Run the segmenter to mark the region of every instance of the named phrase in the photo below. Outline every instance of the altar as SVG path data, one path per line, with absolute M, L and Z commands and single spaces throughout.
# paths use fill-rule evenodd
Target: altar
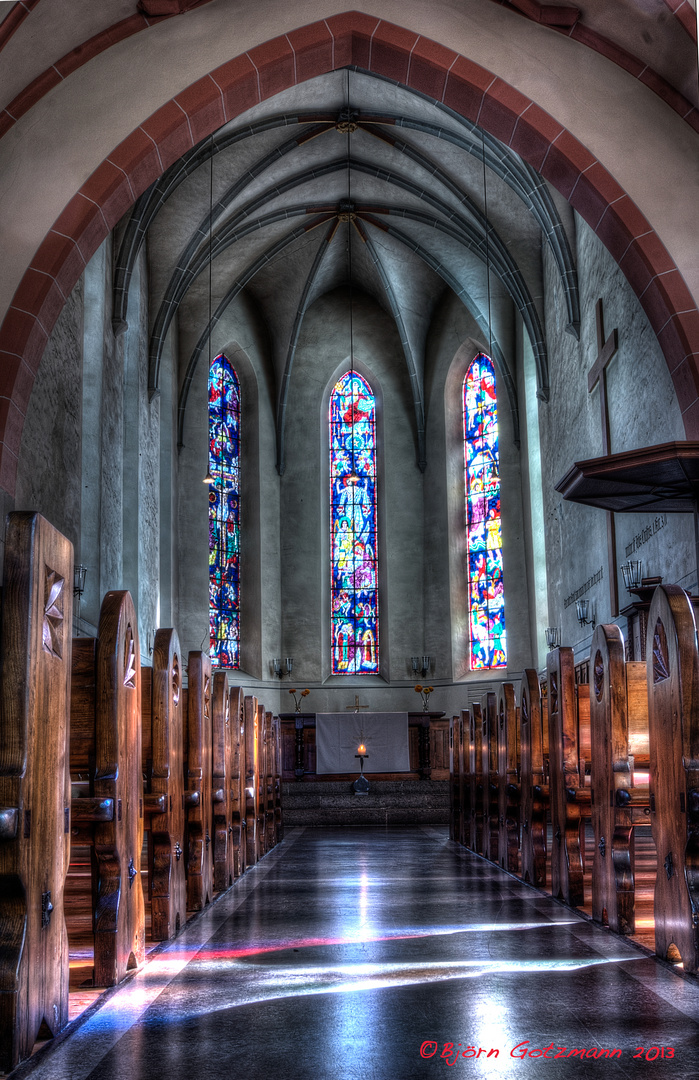
M 449 778 L 449 722 L 442 711 L 408 712 L 408 738 L 409 772 L 376 770 L 373 759 L 366 760 L 364 772 L 377 779 L 403 781 L 433 780 L 441 782 Z M 284 781 L 329 783 L 335 780 L 353 781 L 359 773 L 359 760 L 354 758 L 359 738 L 354 745 L 351 765 L 337 773 L 317 773 L 316 732 L 317 713 L 313 712 L 292 713 L 279 713 L 282 738 L 282 777 Z M 366 715 L 346 714 L 342 718 L 366 722 Z
M 349 773 L 357 770 L 359 763 L 356 757 L 358 745 L 363 742 L 366 747 L 365 772 L 370 773 L 410 773 L 408 733 L 408 716 L 407 712 L 346 713 L 316 713 L 316 775 Z

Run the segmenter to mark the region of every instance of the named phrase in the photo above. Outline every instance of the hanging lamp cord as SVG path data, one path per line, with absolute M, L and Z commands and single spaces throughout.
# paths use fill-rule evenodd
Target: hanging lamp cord
M 489 357 L 492 359 L 492 332 L 491 309 L 490 266 L 489 237 L 489 225 L 487 191 L 486 164 L 484 133 L 481 128 L 482 158 L 483 180 L 483 194 L 485 226 L 486 270 L 487 302 L 488 334 Z
M 353 340 L 353 287 L 352 264 L 352 230 L 353 226 L 352 217 L 351 186 L 351 145 L 352 129 L 350 103 L 350 71 L 348 67 L 347 72 L 347 199 L 347 248 L 349 287 L 350 356 L 350 386 L 352 417 L 351 424 L 354 429 L 355 415 L 354 357 Z M 352 473 L 355 474 L 355 462 L 354 437 L 352 437 Z

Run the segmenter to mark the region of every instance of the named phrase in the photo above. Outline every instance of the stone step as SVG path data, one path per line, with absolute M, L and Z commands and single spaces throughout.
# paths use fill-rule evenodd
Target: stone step
M 370 781 L 370 791 L 364 795 L 355 795 L 350 781 L 283 783 L 282 798 L 285 824 L 292 826 L 298 825 L 313 826 L 348 825 L 447 824 L 449 819 L 449 804 L 448 781 Z

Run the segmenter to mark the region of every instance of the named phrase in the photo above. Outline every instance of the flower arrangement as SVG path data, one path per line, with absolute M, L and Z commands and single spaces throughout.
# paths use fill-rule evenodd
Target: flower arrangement
M 300 693 L 294 688 L 290 688 L 288 692 L 294 696 L 295 706 L 295 712 L 300 713 L 301 711 L 302 699 L 310 694 L 310 689 L 303 689 Z
M 429 700 L 430 694 L 434 691 L 434 687 L 430 686 L 424 686 L 421 684 L 416 684 L 415 689 L 415 693 L 421 693 L 424 713 L 429 711 Z

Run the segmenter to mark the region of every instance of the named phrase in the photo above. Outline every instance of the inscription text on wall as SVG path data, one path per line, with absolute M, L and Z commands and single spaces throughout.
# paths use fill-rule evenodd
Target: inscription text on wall
M 640 547 L 647 542 L 650 538 L 667 525 L 667 514 L 661 514 L 655 518 L 653 522 L 639 533 L 635 535 L 631 542 L 626 546 L 625 551 L 627 559 Z
M 564 608 L 568 608 L 572 604 L 593 586 L 603 579 L 603 567 L 600 567 L 599 571 L 593 575 L 581 586 L 567 597 L 564 601 Z

